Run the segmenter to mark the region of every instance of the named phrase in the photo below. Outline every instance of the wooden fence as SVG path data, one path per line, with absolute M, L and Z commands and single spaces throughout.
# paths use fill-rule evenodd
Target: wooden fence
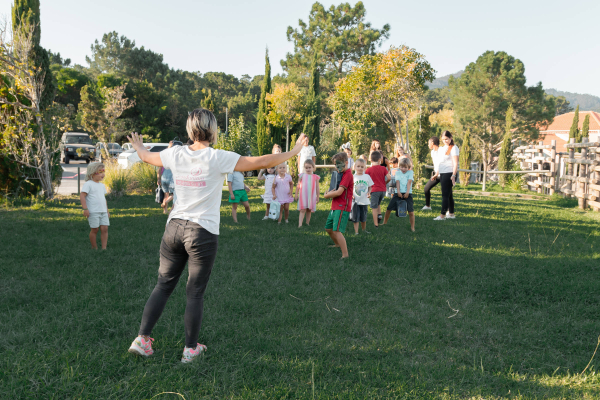
M 530 172 L 525 175 L 527 189 L 540 193 L 549 194 L 560 193 L 567 197 L 577 197 L 580 209 L 584 209 L 589 206 L 595 211 L 600 211 L 600 142 L 589 142 L 589 138 L 583 138 L 581 143 L 576 143 L 574 138 L 566 146 L 569 152 L 556 152 L 556 141 L 552 141 L 550 145 L 543 145 L 540 141 L 539 145 L 519 146 L 514 151 L 514 157 L 520 162 L 521 170 L 535 170 L 540 172 Z

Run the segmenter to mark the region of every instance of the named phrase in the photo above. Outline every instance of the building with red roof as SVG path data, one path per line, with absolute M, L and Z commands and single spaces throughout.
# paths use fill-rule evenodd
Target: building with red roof
M 558 152 L 566 152 L 567 150 L 565 146 L 569 141 L 569 133 L 574 117 L 574 112 L 570 112 L 555 117 L 553 122 L 549 126 L 540 128 L 540 140 L 542 140 L 544 144 L 550 145 L 552 140 L 556 140 Z M 579 129 L 582 129 L 584 118 L 588 115 L 590 116 L 589 127 L 589 138 L 590 142 L 600 141 L 600 113 L 592 111 L 579 111 Z

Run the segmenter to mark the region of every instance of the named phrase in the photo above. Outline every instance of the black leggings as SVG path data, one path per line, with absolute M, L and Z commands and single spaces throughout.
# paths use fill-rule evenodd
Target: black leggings
M 439 178 L 434 179 L 436 180 L 429 180 L 425 186 L 424 189 L 425 198 L 426 202 L 426 206 L 430 207 L 431 195 L 431 189 L 436 186 L 440 182 Z
M 196 223 L 187 220 L 173 219 L 168 224 L 162 239 L 160 250 L 160 264 L 158 276 L 158 281 L 145 306 L 139 331 L 139 335 L 149 335 L 160 317 L 168 299 L 175 288 L 187 262 L 188 264 L 188 280 L 186 288 L 187 300 L 184 320 L 185 324 L 185 345 L 189 348 L 196 348 L 202 320 L 203 310 L 203 296 L 208 283 L 217 252 L 218 244 L 218 236 L 209 232 Z
M 454 203 L 452 190 L 453 186 L 451 179 L 453 173 L 439 173 L 440 178 L 442 197 L 442 209 L 441 214 L 445 215 L 448 210 L 452 215 L 454 212 Z

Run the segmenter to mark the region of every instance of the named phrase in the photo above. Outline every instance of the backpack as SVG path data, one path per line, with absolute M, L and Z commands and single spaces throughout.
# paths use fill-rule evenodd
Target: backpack
M 269 218 L 274 220 L 278 220 L 279 219 L 280 211 L 281 204 L 275 200 L 272 200 L 269 207 Z

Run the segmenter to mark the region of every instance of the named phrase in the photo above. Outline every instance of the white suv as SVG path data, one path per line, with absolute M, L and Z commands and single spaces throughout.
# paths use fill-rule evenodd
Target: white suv
M 136 163 L 141 161 L 141 160 L 134 149 L 130 149 L 123 152 L 119 155 L 118 159 L 118 163 L 123 169 L 127 169 Z M 169 143 L 147 143 L 143 146 L 151 152 L 160 152 L 168 148 Z

